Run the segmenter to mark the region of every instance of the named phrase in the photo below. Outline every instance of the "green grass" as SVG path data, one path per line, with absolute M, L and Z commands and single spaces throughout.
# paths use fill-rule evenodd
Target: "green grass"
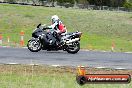
M 0 88 L 130 88 L 132 87 L 132 83 L 128 84 L 88 84 L 81 86 L 76 82 L 76 70 L 72 68 L 66 67 L 56 67 L 46 66 L 40 65 L 40 66 L 22 65 L 0 65 Z M 98 69 L 94 70 L 97 71 L 97 70 Z
M 4 37 L 4 41 L 6 42 L 7 41 L 6 37 L 9 36 L 11 37 L 11 41 L 13 42 L 17 42 L 19 44 L 20 39 L 19 32 L 22 30 L 26 31 L 25 32 L 25 37 L 24 35 L 25 41 L 26 44 L 29 39 L 30 39 L 32 31 L 36 26 L 36 25 L 40 23 L 50 25 L 51 22 L 50 21 L 52 15 L 57 14 L 61 19 L 66 26 L 69 32 L 73 32 L 78 30 L 82 32 L 83 32 L 83 34 L 81 42 L 81 48 L 85 49 L 104 50 L 110 51 L 111 49 L 111 44 L 113 40 L 115 43 L 115 51 L 121 51 L 123 52 L 128 51 L 132 51 L 132 13 L 130 12 L 123 12 L 109 11 L 105 11 L 85 10 L 73 9 L 57 8 L 39 7 L 14 5 L 4 4 L 0 4 L 0 33 L 2 33 Z

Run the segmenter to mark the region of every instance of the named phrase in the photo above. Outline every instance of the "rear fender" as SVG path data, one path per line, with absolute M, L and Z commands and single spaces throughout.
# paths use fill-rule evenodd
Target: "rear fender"
M 76 38 L 80 38 L 82 34 L 81 32 L 74 32 L 76 33 L 71 33 L 73 34 L 68 37 L 72 39 Z

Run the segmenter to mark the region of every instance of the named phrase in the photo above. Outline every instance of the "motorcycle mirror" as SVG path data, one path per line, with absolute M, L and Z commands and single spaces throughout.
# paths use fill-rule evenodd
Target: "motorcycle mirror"
M 41 25 L 41 22 L 37 27 L 38 29 Z
M 78 28 L 77 31 L 78 32 L 79 32 Z

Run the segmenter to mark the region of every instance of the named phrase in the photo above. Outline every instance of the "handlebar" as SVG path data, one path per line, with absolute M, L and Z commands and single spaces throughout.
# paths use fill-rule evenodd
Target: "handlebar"
M 52 29 L 50 28 L 46 27 L 41 30 L 43 30 Z

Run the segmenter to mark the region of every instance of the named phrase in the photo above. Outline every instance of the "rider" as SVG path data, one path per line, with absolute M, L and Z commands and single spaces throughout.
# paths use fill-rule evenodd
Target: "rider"
M 63 34 L 67 33 L 67 30 L 65 26 L 61 21 L 57 15 L 53 15 L 51 18 L 52 24 L 51 26 L 48 26 L 48 28 L 53 29 L 57 40 L 60 42 L 61 42 L 61 34 Z

